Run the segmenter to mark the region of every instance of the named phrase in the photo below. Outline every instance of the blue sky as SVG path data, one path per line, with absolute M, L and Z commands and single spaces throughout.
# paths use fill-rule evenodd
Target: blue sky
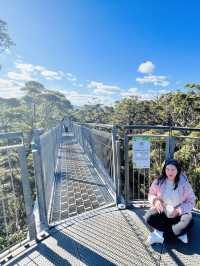
M 22 94 L 19 89 L 28 80 L 38 80 L 48 88 L 62 91 L 71 102 L 76 105 L 82 105 L 86 103 L 95 103 L 112 104 L 115 100 L 119 100 L 129 95 L 137 95 L 144 99 L 150 99 L 161 93 L 184 88 L 184 84 L 190 82 L 199 82 L 200 75 L 200 18 L 199 14 L 200 4 L 198 0 L 194 1 L 178 0 L 174 1 L 150 0 L 69 0 L 63 1 L 59 0 L 45 1 L 38 0 L 30 1 L 20 0 L 16 1 L 7 0 L 0 3 L 0 18 L 8 23 L 9 32 L 16 46 L 0 55 L 0 62 L 2 66 L 0 73 L 0 97 L 20 97 Z

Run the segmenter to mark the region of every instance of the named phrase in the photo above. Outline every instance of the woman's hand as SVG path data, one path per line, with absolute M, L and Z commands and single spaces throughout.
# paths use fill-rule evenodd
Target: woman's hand
M 175 217 L 179 216 L 179 211 L 175 208 L 171 216 L 171 218 L 175 218 Z
M 154 206 L 158 212 L 158 213 L 162 213 L 164 210 L 164 206 L 162 200 L 158 199 L 155 199 L 154 204 Z

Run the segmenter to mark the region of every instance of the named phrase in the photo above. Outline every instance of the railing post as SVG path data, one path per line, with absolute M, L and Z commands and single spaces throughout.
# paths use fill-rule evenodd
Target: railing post
M 115 190 L 116 196 L 115 194 L 116 198 L 116 204 L 117 204 L 118 188 L 117 172 L 117 161 L 116 146 L 116 135 L 117 131 L 116 126 L 113 126 L 112 131 L 112 143 L 113 159 L 113 175 Z
M 117 202 L 119 201 L 121 204 L 121 199 L 122 195 L 121 190 L 121 172 L 120 174 L 121 166 L 120 149 L 120 141 L 117 140 L 116 143 L 116 168 L 117 166 L 116 171 L 116 192 Z
M 93 141 L 92 134 L 90 130 L 90 133 L 89 138 L 90 136 L 89 140 L 90 144 L 89 142 L 90 146 L 90 147 L 92 151 L 92 155 L 90 156 L 93 158 L 90 158 L 92 162 L 92 163 L 95 167 L 95 155 Z
M 43 180 L 43 175 L 41 167 L 41 158 L 38 150 L 37 149 L 33 149 L 32 152 L 33 156 L 34 170 L 36 184 L 37 196 L 38 201 L 39 213 L 40 221 L 42 230 L 44 230 L 48 228 L 47 211 L 46 212 L 45 196 Z
M 34 130 L 34 141 L 32 144 L 32 150 L 34 167 L 34 171 L 36 184 L 37 196 L 38 200 L 39 212 L 40 222 L 43 230 L 47 229 L 48 227 L 47 211 L 46 206 L 45 191 L 44 184 L 44 180 L 42 166 L 41 160 L 40 145 L 40 133 L 38 130 Z
M 175 145 L 175 137 L 171 136 L 169 136 L 168 138 L 167 136 L 166 143 L 166 159 L 170 159 L 173 158 Z
M 32 199 L 31 192 L 30 184 L 28 178 L 28 173 L 26 157 L 25 147 L 23 146 L 19 148 L 19 160 L 21 172 L 21 178 L 22 182 L 23 192 L 24 197 L 26 214 L 28 227 L 29 235 L 30 240 L 34 240 L 37 239 L 36 227 L 34 215 L 33 210 L 33 203 Z
M 84 152 L 85 152 L 85 148 L 84 139 L 84 135 L 83 137 L 84 134 L 83 125 L 80 125 L 80 128 L 82 140 L 82 147 Z
M 128 150 L 128 137 L 125 133 L 124 140 L 124 151 L 125 167 L 125 203 L 127 207 L 129 200 L 129 165 Z

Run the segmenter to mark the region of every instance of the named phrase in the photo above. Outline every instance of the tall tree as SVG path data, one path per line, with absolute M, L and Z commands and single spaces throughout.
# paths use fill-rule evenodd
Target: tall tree
M 14 44 L 10 37 L 8 33 L 7 23 L 4 21 L 0 19 L 0 52 L 3 52 L 6 48 L 7 50 L 10 46 L 14 45 Z
M 28 81 L 30 82 L 26 82 L 24 87 L 21 88 L 22 91 L 26 92 L 26 95 L 22 98 L 26 105 L 28 105 L 27 115 L 28 113 L 30 114 L 29 116 L 31 120 L 31 121 L 27 123 L 32 125 L 31 126 L 32 130 L 35 126 L 36 118 L 36 104 L 37 106 L 40 102 L 41 101 L 39 96 L 43 93 L 46 89 L 42 84 L 36 81 Z
M 134 124 L 138 123 L 138 112 L 139 114 L 138 105 L 138 97 L 136 96 L 132 96 L 126 98 L 121 101 L 119 101 L 115 102 L 115 112 L 114 112 L 112 120 L 113 120 L 113 123 L 118 124 L 118 123 L 123 124 Z
M 47 129 L 55 125 L 55 122 L 62 119 L 64 115 L 68 114 L 73 108 L 69 100 L 66 99 L 65 95 L 59 92 L 48 90 L 47 90 L 39 96 L 41 103 L 39 108 L 40 112 L 40 120 L 41 126 Z
M 198 92 L 200 93 L 200 84 L 194 83 L 187 83 L 185 86 L 185 87 L 190 89 L 194 89 Z
M 4 51 L 14 44 L 10 37 L 8 33 L 7 23 L 4 21 L 0 19 L 0 53 Z M 1 66 L 0 64 L 0 68 L 1 70 Z

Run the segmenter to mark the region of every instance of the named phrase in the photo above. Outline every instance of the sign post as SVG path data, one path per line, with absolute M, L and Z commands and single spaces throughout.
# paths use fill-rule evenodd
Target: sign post
M 132 146 L 133 148 L 133 155 L 132 159 L 133 163 L 133 167 L 139 169 L 150 168 L 150 139 L 149 137 L 135 136 L 132 138 L 133 142 Z
M 145 192 L 146 188 L 145 183 L 145 169 L 149 169 L 150 167 L 150 138 L 145 136 L 133 136 L 132 141 L 133 154 L 132 158 L 133 166 L 133 198 L 134 196 L 134 192 L 136 183 L 135 182 L 134 172 L 134 168 L 137 169 L 138 175 L 137 186 L 138 190 L 137 192 L 138 196 L 138 200 L 140 198 L 140 194 L 141 188 L 143 191 L 144 198 L 143 205 L 144 208 L 145 204 Z M 141 169 L 144 169 L 144 179 L 143 188 L 141 185 L 140 179 Z

